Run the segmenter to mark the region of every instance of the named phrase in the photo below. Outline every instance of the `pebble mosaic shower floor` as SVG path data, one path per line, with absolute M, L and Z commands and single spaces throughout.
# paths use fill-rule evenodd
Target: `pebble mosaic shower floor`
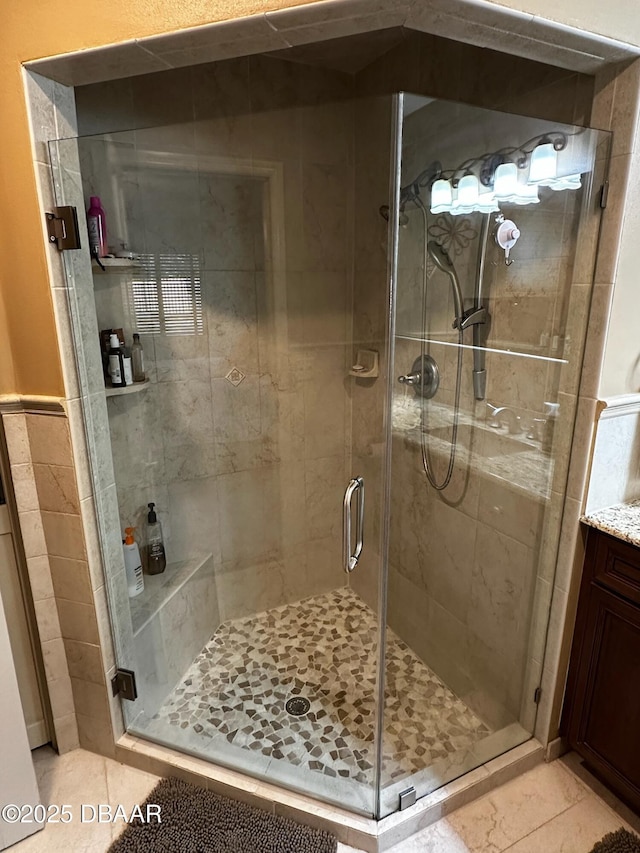
M 221 625 L 154 718 L 157 723 L 189 729 L 208 741 L 223 737 L 231 744 L 333 777 L 350 778 L 370 785 L 373 776 L 376 684 L 375 672 L 377 617 L 352 590 L 345 588 Z M 383 768 L 385 783 L 404 777 L 471 746 L 489 733 L 488 727 L 390 630 L 387 639 L 387 673 Z M 284 706 L 294 696 L 306 697 L 311 706 L 305 715 L 293 717 Z

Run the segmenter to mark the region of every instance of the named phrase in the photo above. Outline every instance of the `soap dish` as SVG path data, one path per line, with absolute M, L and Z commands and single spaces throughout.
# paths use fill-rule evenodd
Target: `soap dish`
M 363 349 L 358 349 L 356 361 L 349 371 L 349 375 L 360 378 L 377 378 L 379 375 L 379 354 L 377 350 Z

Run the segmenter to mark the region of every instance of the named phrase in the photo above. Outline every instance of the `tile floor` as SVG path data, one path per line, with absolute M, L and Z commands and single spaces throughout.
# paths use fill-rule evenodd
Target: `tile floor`
M 407 840 L 396 845 L 389 853 L 544 853 L 587 853 L 601 836 L 622 826 L 639 832 L 640 820 L 623 806 L 582 768 L 576 756 L 570 756 L 550 764 L 543 764 L 485 796 L 465 806 Z M 114 761 L 80 750 L 58 757 L 48 746 L 34 752 L 34 761 L 44 803 L 69 803 L 76 811 L 81 803 L 121 803 L 128 808 L 144 799 L 158 780 L 155 776 L 121 765 Z M 10 848 L 13 853 L 104 853 L 123 826 L 72 823 L 49 825 L 43 831 Z M 338 844 L 338 853 L 359 853 L 352 848 Z
M 320 773 L 371 785 L 373 780 L 376 686 L 375 648 L 377 644 L 377 618 L 371 609 L 348 587 L 221 625 L 153 719 L 136 729 L 172 742 L 171 727 L 186 729 L 200 736 L 199 754 L 215 756 L 216 742 L 222 739 L 235 746 Z M 390 630 L 387 639 L 387 677 L 383 773 L 386 784 L 449 758 L 453 761 L 489 734 L 489 728 Z M 308 698 L 311 707 L 297 720 L 285 708 L 286 701 L 295 696 Z

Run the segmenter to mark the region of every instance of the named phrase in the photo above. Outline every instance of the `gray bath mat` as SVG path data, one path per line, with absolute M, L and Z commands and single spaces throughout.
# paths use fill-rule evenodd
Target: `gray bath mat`
M 338 840 L 330 834 L 221 796 L 205 789 L 173 778 L 161 780 L 140 808 L 146 815 L 146 804 L 160 805 L 161 824 L 152 817 L 150 823 L 142 823 L 136 817 L 109 849 L 109 853 L 303 853 L 336 853 Z
M 640 838 L 624 829 L 620 829 L 606 835 L 593 847 L 590 853 L 640 853 Z

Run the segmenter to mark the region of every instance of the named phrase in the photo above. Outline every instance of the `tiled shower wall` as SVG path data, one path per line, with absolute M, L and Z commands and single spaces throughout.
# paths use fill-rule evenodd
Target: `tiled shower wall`
M 189 256 L 197 267 L 201 291 L 201 328 L 190 334 L 142 334 L 151 385 L 142 394 L 108 399 L 109 420 L 121 525 L 134 521 L 143 529 L 147 501 L 158 503 L 170 561 L 213 552 L 221 621 L 329 590 L 344 583 L 340 570 L 340 504 L 348 469 L 349 402 L 345 380 L 349 333 L 352 113 L 346 101 L 352 82 L 346 75 L 299 67 L 270 58 L 257 57 L 164 74 L 161 105 L 150 99 L 151 79 L 131 79 L 132 101 L 141 105 L 134 123 L 182 121 L 166 129 L 142 130 L 79 142 L 85 195 L 99 194 L 107 210 L 126 210 L 126 224 L 115 219 L 111 237 L 116 244 L 124 232 L 131 249 L 152 256 Z M 138 321 L 132 295 L 132 276 L 94 274 L 99 327 L 124 327 L 129 341 Z M 245 174 L 216 174 L 225 158 L 242 158 Z M 169 152 L 174 166 L 161 171 L 149 165 L 154 151 Z M 281 169 L 268 189 L 259 167 L 276 161 Z M 283 210 L 268 209 L 280 179 Z M 237 386 L 224 377 L 235 367 L 245 375 Z M 88 129 L 82 90 L 79 94 L 81 129 Z M 276 242 L 286 247 L 284 256 L 271 255 Z M 122 197 L 116 199 L 109 177 L 114 175 Z M 185 101 L 193 105 L 191 120 L 181 110 Z

